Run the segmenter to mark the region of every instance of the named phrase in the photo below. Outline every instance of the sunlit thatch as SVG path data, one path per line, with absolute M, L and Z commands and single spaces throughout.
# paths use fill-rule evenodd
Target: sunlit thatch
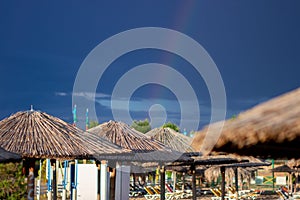
M 107 154 L 120 153 L 124 152 L 121 148 L 106 141 L 99 137 L 98 136 L 97 142 L 93 136 L 88 136 L 81 130 L 67 123 L 60 119 L 47 114 L 43 112 L 35 111 L 31 110 L 31 111 L 18 112 L 0 121 L 0 146 L 7 150 L 21 155 L 26 158 L 54 158 L 58 159 L 79 158 L 86 158 L 90 157 L 94 154 Z
M 150 137 L 131 128 L 126 124 L 122 122 L 110 121 L 105 123 L 104 123 L 97 126 L 88 130 L 88 132 L 90 132 L 98 135 L 104 138 L 117 145 L 126 149 L 129 149 L 135 152 L 147 152 L 151 151 L 164 150 L 168 149 L 162 143 L 158 141 L 153 139 Z
M 144 162 L 153 161 L 160 161 L 167 162 L 179 159 L 182 160 L 186 160 L 191 159 L 183 156 L 182 157 L 182 153 L 173 150 L 162 143 L 150 137 L 131 128 L 126 124 L 122 122 L 109 121 L 98 126 L 88 130 L 90 132 L 98 135 L 123 148 L 131 150 L 133 152 L 132 156 L 125 156 L 119 159 Z
M 147 135 L 161 142 L 171 148 L 177 151 L 182 152 L 194 152 L 193 148 L 190 146 L 191 140 L 191 138 L 179 133 L 174 130 L 170 128 L 166 128 L 160 127 L 162 128 L 156 128 L 146 133 L 146 135 Z
M 242 113 L 235 118 L 226 121 L 218 141 L 215 145 L 213 149 L 217 151 L 234 152 L 244 155 L 248 155 L 278 158 L 298 158 L 300 149 L 300 88 L 295 90 L 261 104 L 247 111 Z M 196 135 L 192 145 L 196 150 L 206 143 L 202 145 L 204 137 L 207 133 L 208 127 L 205 128 Z M 218 126 L 218 123 L 211 125 L 214 126 Z

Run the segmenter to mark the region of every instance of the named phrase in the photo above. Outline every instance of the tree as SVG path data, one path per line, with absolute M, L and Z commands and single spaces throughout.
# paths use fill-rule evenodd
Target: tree
M 88 129 L 89 127 L 89 129 L 97 126 L 100 124 L 96 121 L 90 121 Z
M 5 199 L 9 200 L 18 199 L 25 199 L 26 193 L 26 188 L 25 177 L 22 173 L 22 163 L 8 163 L 4 164 L 0 164 L 0 199 Z
M 149 119 L 144 119 L 146 120 L 138 120 L 140 121 L 134 120 L 131 126 L 134 129 L 140 132 L 145 133 L 151 130 L 151 126 L 148 120 Z
M 176 131 L 177 132 L 181 131 L 180 130 L 180 128 L 175 124 L 171 122 L 167 122 L 169 123 L 165 123 L 163 126 L 163 128 L 170 128 Z

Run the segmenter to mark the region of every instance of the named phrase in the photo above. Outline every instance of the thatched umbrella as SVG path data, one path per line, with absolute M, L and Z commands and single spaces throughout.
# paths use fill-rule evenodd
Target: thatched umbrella
M 162 128 L 155 128 L 145 134 L 161 142 L 171 148 L 179 152 L 194 152 L 194 149 L 190 146 L 191 140 L 191 138 L 179 133 L 174 130 L 170 128 L 166 128 L 160 127 Z
M 292 185 L 293 187 L 291 173 L 297 171 L 295 170 L 290 168 L 290 167 L 286 165 L 282 165 L 277 167 L 276 167 L 270 170 L 273 172 L 287 172 L 288 174 L 288 187 L 292 192 L 293 190 Z
M 105 138 L 113 143 L 126 149 L 129 149 L 135 152 L 145 152 L 161 150 L 165 150 L 166 148 L 163 144 L 153 139 L 148 136 L 133 129 L 123 122 L 109 121 L 110 122 L 106 122 L 88 130 L 88 132 L 90 132 L 98 135 Z
M 18 112 L 0 121 L 0 144 L 3 149 L 20 154 L 24 158 L 30 159 L 29 166 L 30 171 L 28 180 L 28 184 L 33 192 L 34 184 L 34 159 L 46 158 L 59 159 L 88 158 L 95 154 L 101 154 L 120 153 L 124 152 L 121 148 L 109 143 L 102 138 L 98 138 L 98 142 L 103 141 L 103 147 L 99 148 L 99 143 L 97 143 L 85 136 L 83 131 L 65 122 L 60 119 L 39 111 L 34 111 L 32 108 L 30 111 Z M 29 193 L 28 198 L 33 198 L 33 193 Z
M 20 155 L 18 154 L 13 153 L 5 150 L 2 148 L 0 148 L 0 163 L 11 162 L 16 162 L 21 160 L 22 159 Z
M 131 128 L 126 124 L 122 122 L 110 121 L 99 125 L 93 128 L 88 130 L 89 132 L 94 133 L 100 136 L 105 138 L 113 143 L 118 145 L 123 148 L 131 150 L 135 153 L 133 157 L 129 157 L 129 160 L 142 162 L 154 161 L 162 162 L 171 161 L 178 159 L 183 153 L 172 151 L 171 149 L 160 142 L 150 137 Z M 160 182 L 163 183 L 163 187 L 161 187 L 162 192 L 161 198 L 163 199 L 165 198 L 164 193 L 164 176 L 163 174 Z M 165 174 L 164 167 L 162 167 L 161 173 Z
M 247 155 L 278 158 L 298 158 L 300 149 L 300 88 L 276 98 L 272 99 L 238 115 L 236 118 L 228 120 L 225 123 L 219 140 L 212 150 L 230 152 L 235 152 L 241 155 Z M 205 128 L 195 136 L 192 146 L 195 148 L 201 146 L 203 139 L 208 128 Z M 211 126 L 217 126 L 217 124 Z
M 121 148 L 108 142 L 102 138 L 95 136 L 90 136 L 76 127 L 46 113 L 37 111 L 30 111 L 18 112 L 11 116 L 0 121 L 0 144 L 3 149 L 20 154 L 25 158 L 46 158 L 61 159 L 84 158 L 90 157 L 94 154 L 107 154 L 120 153 L 124 152 Z M 100 149 L 99 144 L 103 145 Z
M 190 145 L 191 141 L 191 138 L 184 135 L 170 128 L 166 128 L 160 127 L 162 128 L 155 128 L 145 134 L 161 142 L 167 146 L 179 152 L 188 153 L 188 152 L 193 154 L 194 150 Z M 195 193 L 192 195 L 196 197 L 196 190 L 194 189 L 195 185 L 195 180 L 196 170 L 194 169 L 195 170 L 191 170 L 192 174 L 192 178 L 193 182 L 192 181 L 193 190 L 191 190 Z M 176 175 L 174 171 L 172 176 L 176 177 Z M 176 180 L 174 179 L 174 188 L 176 183 L 175 182 Z
M 273 172 L 288 172 L 289 173 L 297 171 L 295 170 L 290 168 L 290 167 L 286 165 L 283 165 L 276 167 L 270 170 Z

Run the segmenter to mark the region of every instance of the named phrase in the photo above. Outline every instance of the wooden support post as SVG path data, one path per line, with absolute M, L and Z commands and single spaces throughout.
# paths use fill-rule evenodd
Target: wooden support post
M 185 188 L 185 172 L 183 172 L 182 175 L 182 192 L 184 192 Z
M 34 159 L 30 159 L 29 162 L 29 167 L 28 165 L 29 170 L 27 182 L 27 199 L 30 200 L 34 200 L 34 179 L 35 179 L 34 175 L 35 161 Z
M 225 167 L 223 166 L 220 168 L 221 172 L 222 180 L 221 185 L 221 189 L 222 193 L 221 198 L 223 200 L 225 199 Z
M 238 168 L 236 167 L 234 168 L 235 180 L 235 187 L 236 195 L 236 199 L 239 199 L 239 195 L 238 190 L 239 192 L 238 185 Z
M 97 200 L 100 200 L 100 194 L 101 188 L 100 190 L 101 185 L 101 181 L 100 183 L 101 177 L 101 165 L 99 164 L 97 164 L 98 172 L 98 189 L 97 194 L 98 192 L 97 196 Z
M 192 199 L 195 200 L 196 200 L 196 173 L 195 166 L 193 163 L 191 166 L 192 180 Z
M 57 198 L 57 165 L 56 160 L 53 165 L 54 165 L 53 168 L 53 182 L 52 186 L 54 187 L 52 187 L 53 191 L 53 200 L 56 200 Z
M 162 165 L 160 169 L 160 187 L 161 185 L 160 190 L 160 198 L 161 200 L 165 200 L 165 166 Z
M 116 168 L 113 168 L 111 173 L 110 174 L 110 198 L 109 196 L 110 200 L 115 200 L 115 192 L 116 176 Z

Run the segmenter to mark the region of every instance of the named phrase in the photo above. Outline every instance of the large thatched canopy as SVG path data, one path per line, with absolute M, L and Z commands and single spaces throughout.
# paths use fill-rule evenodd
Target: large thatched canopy
M 178 159 L 182 161 L 187 160 L 191 160 L 190 158 L 183 156 L 181 152 L 178 152 L 173 150 L 162 143 L 148 136 L 133 129 L 123 122 L 109 121 L 88 130 L 88 132 L 96 134 L 123 148 L 131 150 L 133 152 L 132 156 L 125 156 L 119 159 L 127 160 L 144 162 L 153 161 L 162 161 L 169 162 L 174 160 L 178 160 Z
M 20 155 L 18 154 L 13 153 L 5 150 L 2 148 L 0 148 L 0 161 L 1 163 L 5 162 L 9 162 L 20 161 L 22 159 Z
M 125 152 L 120 148 L 97 136 L 89 136 L 81 130 L 67 123 L 60 119 L 39 111 L 29 110 L 31 111 L 18 112 L 0 121 L 0 146 L 6 150 L 19 154 L 26 158 L 54 158 L 58 159 L 79 158 L 85 158 L 90 157 L 94 154 L 112 154 Z
M 265 157 L 282 158 L 298 158 L 300 149 L 300 87 L 298 89 L 258 105 L 251 109 L 242 113 L 235 118 L 226 121 L 218 141 L 212 150 L 228 152 L 235 152 L 242 155 L 249 155 Z M 203 139 L 207 132 L 208 127 L 196 134 L 192 145 L 197 151 L 203 144 Z M 219 126 L 215 124 L 211 126 Z
M 193 148 L 190 146 L 191 140 L 191 138 L 184 135 L 170 128 L 166 128 L 160 127 L 162 128 L 155 128 L 145 134 L 161 142 L 171 148 L 179 152 L 194 152 Z
M 145 152 L 161 150 L 171 150 L 168 148 L 160 142 L 148 136 L 133 129 L 123 122 L 109 121 L 110 122 L 106 122 L 88 130 L 88 132 L 90 132 L 98 135 L 105 138 L 115 144 L 126 149 L 129 149 L 135 152 Z

